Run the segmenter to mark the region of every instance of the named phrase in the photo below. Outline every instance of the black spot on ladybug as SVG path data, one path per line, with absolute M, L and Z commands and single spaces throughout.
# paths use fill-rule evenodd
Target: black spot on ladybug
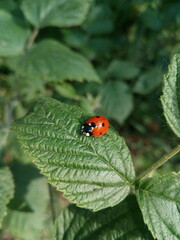
M 95 127 L 96 125 L 93 121 L 91 124 L 91 127 Z
M 102 132 L 100 132 L 100 135 L 102 135 Z
M 96 118 L 100 118 L 100 116 L 96 116 Z
M 105 125 L 105 123 L 102 123 L 103 128 Z

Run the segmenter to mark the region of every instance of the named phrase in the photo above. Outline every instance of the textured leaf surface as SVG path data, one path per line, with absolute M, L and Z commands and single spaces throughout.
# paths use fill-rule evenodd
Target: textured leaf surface
M 10 14 L 2 10 L 0 10 L 0 56 L 4 57 L 13 55 L 17 55 L 23 52 L 24 46 L 29 34 L 29 33 L 28 29 L 27 29 L 18 23 L 14 17 Z
M 1 228 L 2 221 L 4 217 L 6 214 L 6 207 L 8 203 L 13 196 L 14 192 L 14 183 L 12 175 L 9 169 L 10 168 L 5 167 L 4 168 L 0 168 L 0 226 Z
M 49 1 L 49 0 L 27 0 L 22 2 L 22 10 L 29 22 L 35 26 L 38 27 L 52 26 L 67 27 L 80 25 L 84 20 L 85 18 L 92 0 L 54 0 Z
M 173 240 L 180 240 L 180 227 L 179 229 L 180 223 L 180 173 L 173 173 L 143 180 L 139 184 L 138 188 L 136 191 L 137 197 L 143 216 L 145 222 L 148 226 L 149 230 L 152 232 L 153 236 L 159 240 L 166 240 L 164 239 Z
M 48 178 L 50 182 L 60 190 L 64 192 L 64 196 L 79 206 L 96 210 L 100 210 L 109 206 L 113 206 L 123 200 L 129 192 L 130 187 L 129 185 L 134 179 L 134 171 L 130 154 L 123 139 L 110 129 L 107 136 L 97 138 L 81 136 L 80 131 L 82 125 L 89 115 L 78 107 L 70 106 L 49 98 L 42 98 L 35 106 L 32 112 L 23 118 L 17 121 L 12 125 L 22 146 L 27 153 L 32 156 L 37 165 Z
M 23 56 L 9 59 L 8 63 L 10 68 L 12 69 L 21 76 L 38 79 L 41 79 L 45 81 L 62 81 L 67 79 L 69 80 L 84 81 L 82 80 L 95 81 L 100 81 L 92 66 L 84 57 L 72 51 L 65 46 L 53 40 L 45 40 L 34 47 L 30 52 Z
M 4 225 L 7 230 L 15 237 L 19 239 L 30 240 L 39 240 L 42 233 L 45 227 L 44 223 L 47 218 L 46 214 L 46 210 L 48 206 L 49 200 L 49 196 L 47 183 L 45 179 L 39 174 L 37 169 L 31 164 L 22 164 L 15 162 L 11 168 L 13 173 L 16 187 L 15 192 L 15 196 L 11 201 L 8 207 L 8 213 L 4 220 Z
M 93 213 L 86 210 L 83 210 L 76 207 L 72 206 L 62 212 L 56 221 L 54 226 L 52 230 L 52 240 L 85 240 L 83 239 L 89 240 L 93 239 L 100 240 L 104 239 L 105 240 L 151 240 L 153 239 L 150 233 L 144 223 L 142 217 L 140 210 L 134 198 L 130 197 L 115 207 L 106 209 L 97 213 Z
M 133 107 L 133 98 L 129 88 L 127 84 L 123 82 L 119 81 L 112 81 L 114 82 L 109 82 L 105 84 L 101 87 L 100 93 L 101 103 L 101 107 L 99 110 L 102 115 L 106 115 L 110 118 L 114 119 L 121 124 L 124 122 L 131 112 Z
M 176 87 L 180 85 L 179 83 L 180 81 L 180 55 L 175 55 L 169 67 L 169 69 L 168 74 L 164 77 L 164 81 L 163 94 L 161 97 L 161 101 L 163 106 L 164 112 L 165 117 L 169 125 L 174 132 L 179 138 L 180 136 L 180 109 L 178 103 L 178 93 L 179 89 Z

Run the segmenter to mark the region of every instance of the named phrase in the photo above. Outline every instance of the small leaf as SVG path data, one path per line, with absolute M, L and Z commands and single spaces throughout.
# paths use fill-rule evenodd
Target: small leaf
M 149 93 L 153 91 L 162 81 L 162 77 L 160 73 L 157 69 L 151 69 L 149 70 L 140 76 L 140 77 L 136 83 L 134 87 L 134 92 L 144 95 Z
M 13 178 L 11 172 L 8 167 L 3 167 L 5 168 L 0 168 L 0 227 L 1 229 L 2 221 L 3 219 L 6 214 L 7 209 L 6 208 L 6 207 L 10 200 L 13 196 L 14 192 L 14 183 Z
M 163 94 L 161 97 L 161 100 L 163 107 L 165 117 L 169 125 L 174 132 L 179 138 L 180 136 L 180 109 L 178 103 L 178 99 L 179 95 L 178 93 L 179 89 L 176 87 L 179 85 L 180 79 L 180 55 L 175 55 L 172 60 L 170 66 L 169 64 L 169 69 L 168 74 L 164 77 L 164 81 Z
M 70 84 L 66 82 L 65 82 L 61 84 L 57 84 L 55 83 L 51 85 L 54 87 L 54 88 L 56 92 L 60 94 L 60 96 L 70 99 L 79 100 L 80 98 L 80 97 L 77 93 L 75 89 L 72 85 L 73 84 Z
M 107 70 L 107 76 L 110 77 L 126 79 L 130 79 L 134 78 L 139 74 L 140 70 L 135 64 L 129 61 L 124 61 L 116 59 L 111 62 Z
M 75 26 L 80 25 L 84 21 L 92 0 L 54 0 L 48 1 L 50 0 L 27 0 L 22 2 L 22 4 L 21 8 L 28 21 L 35 26 L 39 28 L 48 26 L 67 27 Z
M 146 179 L 139 182 L 138 189 L 137 187 L 136 193 L 137 197 L 143 216 L 145 222 L 148 226 L 149 230 L 152 232 L 153 236 L 159 240 L 166 240 L 164 239 L 173 240 L 180 240 L 180 227 L 179 229 L 180 221 L 180 173 L 170 173 L 164 175 Z
M 12 166 L 12 170 L 14 177 L 16 189 L 15 190 L 15 196 L 11 201 L 8 207 L 8 213 L 4 220 L 4 226 L 15 238 L 15 235 L 18 239 L 31 240 L 39 240 L 43 230 L 45 227 L 44 221 L 47 219 L 46 212 L 45 210 L 47 209 L 49 201 L 48 192 L 48 188 L 47 183 L 44 178 L 39 174 L 37 169 L 31 164 L 23 164 L 16 161 Z
M 0 56 L 5 57 L 10 56 L 17 55 L 22 53 L 29 34 L 29 30 L 24 26 L 17 21 L 17 19 L 7 12 L 0 10 Z
M 119 81 L 113 81 L 105 83 L 102 87 L 99 94 L 101 99 L 101 106 L 98 110 L 102 115 L 106 115 L 106 116 L 115 120 L 119 123 L 122 124 L 127 118 L 130 114 L 133 108 L 133 98 L 129 88 L 127 84 L 123 82 Z
M 144 223 L 142 217 L 140 210 L 135 199 L 131 196 L 121 203 L 115 207 L 104 210 L 97 213 L 94 213 L 72 206 L 68 208 L 61 212 L 54 225 L 52 229 L 52 240 L 60 240 L 71 239 L 82 240 L 84 239 L 89 240 L 93 239 L 100 240 L 118 240 L 151 240 L 153 239 L 150 233 Z
M 83 80 L 94 81 L 100 81 L 92 66 L 83 56 L 72 51 L 64 45 L 57 42 L 53 40 L 44 40 L 38 44 L 28 53 L 23 56 L 9 59 L 8 63 L 9 67 L 21 76 L 30 78 L 39 79 L 46 82 L 50 81 L 54 81 L 73 80 L 82 82 Z
M 108 131 L 108 135 L 98 138 L 81 136 L 80 131 L 81 127 L 84 122 L 89 116 L 86 112 L 77 107 L 64 104 L 49 98 L 42 98 L 35 106 L 32 112 L 23 118 L 15 122 L 12 127 L 16 134 L 25 152 L 32 156 L 37 165 L 48 178 L 49 182 L 58 189 L 64 192 L 64 196 L 81 207 L 92 209 L 96 211 L 110 206 L 114 206 L 125 198 L 129 192 L 131 183 L 134 179 L 134 169 L 132 163 L 130 154 L 124 140 L 111 129 Z
M 145 26 L 151 30 L 157 31 L 161 31 L 161 30 L 163 26 L 163 22 L 161 16 L 158 11 L 151 7 L 147 7 L 145 12 L 141 15 L 142 21 L 142 22 Z
M 90 11 L 86 20 L 84 24 L 83 25 L 83 29 L 90 35 L 103 35 L 112 33 L 112 32 L 114 28 L 113 15 L 114 13 L 106 3 L 102 4 L 96 2 L 92 7 L 91 11 Z

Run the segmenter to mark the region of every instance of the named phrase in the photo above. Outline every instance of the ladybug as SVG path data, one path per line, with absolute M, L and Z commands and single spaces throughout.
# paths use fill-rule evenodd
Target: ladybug
M 107 132 L 109 127 L 109 123 L 107 119 L 108 118 L 102 117 L 104 116 L 96 115 L 98 116 L 94 116 L 86 120 L 81 129 L 81 131 L 82 135 L 87 136 L 93 136 L 97 137 L 105 135 Z

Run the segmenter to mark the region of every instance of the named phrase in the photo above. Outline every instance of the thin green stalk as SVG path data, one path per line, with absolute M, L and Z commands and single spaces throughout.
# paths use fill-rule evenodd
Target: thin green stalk
M 137 182 L 142 179 L 148 176 L 151 172 L 155 170 L 170 159 L 179 152 L 180 152 L 180 145 L 179 145 L 173 149 L 168 153 L 161 158 L 161 159 L 156 162 L 151 166 L 143 172 L 138 176 L 137 177 L 135 182 Z
M 37 28 L 35 28 L 30 37 L 26 45 L 26 49 L 29 49 L 33 44 L 39 32 L 39 29 Z
M 50 200 L 50 205 L 52 217 L 52 221 L 54 224 L 56 217 L 54 203 L 54 199 L 53 194 L 54 192 L 52 186 L 48 183 L 49 192 Z

